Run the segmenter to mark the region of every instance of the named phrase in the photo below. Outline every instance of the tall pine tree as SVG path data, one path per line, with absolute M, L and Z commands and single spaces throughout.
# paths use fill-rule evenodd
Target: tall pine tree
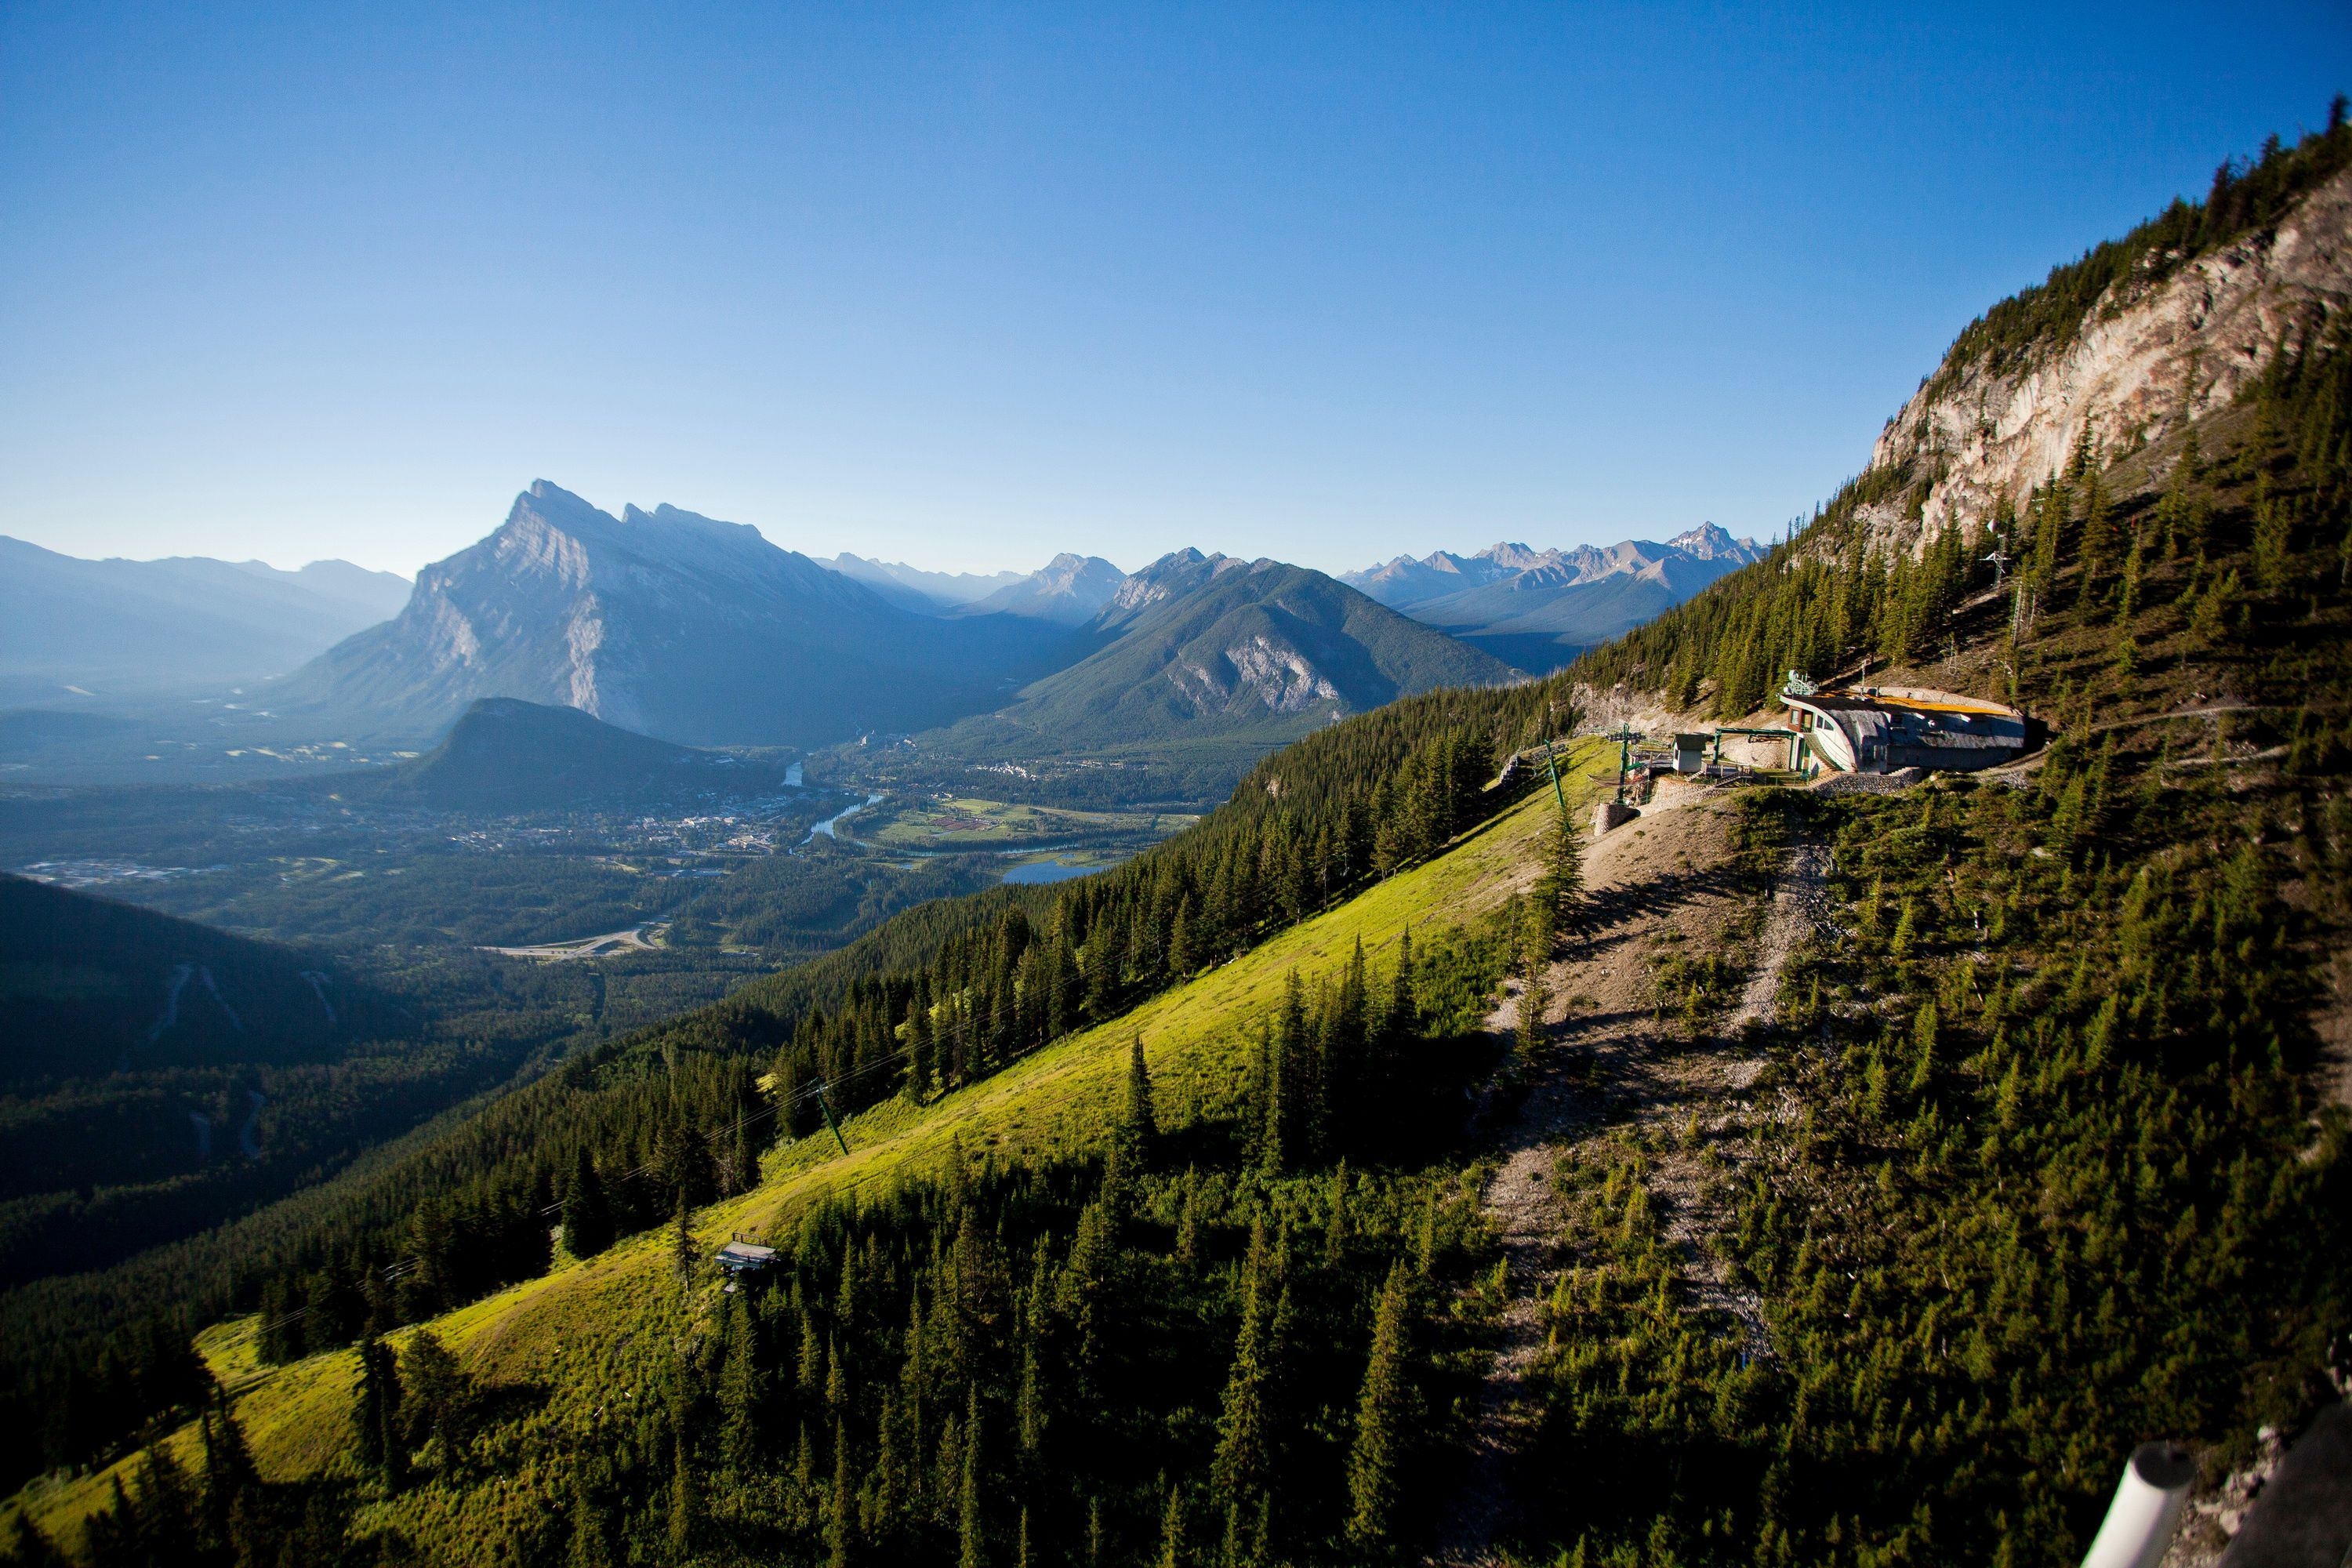
M 1349 1510 L 1344 1531 L 1349 1547 L 1363 1561 L 1393 1559 L 1402 1462 L 1418 1412 L 1410 1365 L 1410 1290 L 1405 1267 L 1401 1260 L 1392 1267 L 1376 1306 L 1371 1350 L 1356 1415 L 1356 1430 L 1348 1465 Z

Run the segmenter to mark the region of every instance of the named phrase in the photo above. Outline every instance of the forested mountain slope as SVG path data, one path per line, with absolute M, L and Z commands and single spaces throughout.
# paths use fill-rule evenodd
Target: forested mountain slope
M 98 1267 L 212 1226 L 321 1177 L 451 1103 L 505 1081 L 534 1051 L 591 1025 L 607 1009 L 606 984 L 583 973 L 552 974 L 470 952 L 344 955 L 251 941 L 140 909 L 11 877 L 0 877 L 0 1036 L 9 1043 L 0 1074 L 0 1289 Z M 610 1000 L 617 1015 L 632 981 L 614 976 Z M 11 1344 L 12 1359 L 38 1348 L 28 1342 Z
M 1393 612 L 1324 574 L 1268 560 L 1247 561 L 1184 549 L 1128 576 L 1082 632 L 1098 647 L 1089 657 L 1031 684 L 1004 708 L 913 739 L 909 748 L 852 763 L 864 774 L 927 788 L 984 763 L 1016 778 L 1049 779 L 1056 798 L 1104 803 L 1220 800 L 1259 756 L 1343 717 L 1444 686 L 1499 686 L 1518 673 L 1479 649 Z
M 1032 731 L 1063 750 L 1195 735 L 1247 733 L 1287 740 L 1344 713 L 1360 711 L 1439 686 L 1497 683 L 1512 673 L 1496 660 L 1412 623 L 1318 573 L 1270 561 L 1244 562 L 1183 551 L 1132 575 L 1093 623 L 1096 631 L 1118 639 L 1087 659 L 1034 684 L 993 721 Z
M 604 722 L 584 711 L 502 697 L 476 700 L 434 751 L 378 774 L 339 780 L 346 792 L 412 797 L 438 808 L 501 811 L 554 811 L 626 802 L 687 798 L 701 791 L 742 793 L 781 784 L 784 769 L 727 754 L 677 745 Z
M 2271 1422 L 2290 1427 L 2326 1397 L 2329 1353 L 2352 1326 L 2352 1130 L 2317 1024 L 2338 996 L 2351 829 L 2351 353 L 2333 315 L 2303 323 L 2231 401 L 2136 448 L 2084 440 L 2016 506 L 2001 591 L 1960 529 L 1916 555 L 1875 520 L 1915 513 L 1928 472 L 1874 468 L 1794 542 L 1549 681 L 1411 698 L 1328 726 L 1265 759 L 1202 825 L 1117 870 L 1052 893 L 936 907 L 929 924 L 593 1054 L 416 1146 L 403 1179 L 313 1210 L 212 1268 L 213 1297 L 266 1310 L 203 1341 L 239 1394 L 123 1468 L 30 1489 L 20 1506 L 103 1563 L 183 1540 L 224 1563 L 299 1544 L 315 1561 L 1360 1563 L 1416 1554 L 1451 1506 L 1496 1346 L 1523 1349 L 1528 1440 L 1483 1539 L 1528 1560 L 1593 1563 L 2077 1562 L 2130 1447 L 2158 1435 L 2190 1443 L 2215 1482 Z M 1580 693 L 1752 710 L 1790 666 L 1829 675 L 1869 656 L 1936 685 L 2010 693 L 2053 725 L 2053 744 L 2012 772 L 1881 798 L 1762 787 L 1723 798 L 1717 849 L 1631 824 L 1646 874 L 1577 897 L 1571 849 L 1524 748 Z M 1518 1097 L 1571 1110 L 1544 1185 L 1549 1258 L 1534 1279 L 1498 1251 L 1487 1161 Z M 1632 1010 L 1740 1079 L 1720 1099 L 1659 1097 L 1670 1071 L 1598 1048 Z M 2341 127 L 2276 153 L 2244 178 L 2281 190 L 2352 153 Z M 738 1229 L 778 1246 L 779 1262 L 725 1292 L 709 1253 Z M 161 1379 L 142 1414 L 194 1418 L 201 1392 Z M 1675 925 L 1682 889 L 1753 916 Z M 2216 247 L 2238 242 L 2232 216 L 2188 210 Z M 1625 973 L 1621 992 L 1573 989 L 1598 968 Z

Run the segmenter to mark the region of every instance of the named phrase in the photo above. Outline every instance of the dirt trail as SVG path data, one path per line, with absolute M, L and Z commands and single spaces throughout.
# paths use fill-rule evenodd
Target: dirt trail
M 1587 846 L 1587 917 L 1548 977 L 1555 1010 L 1543 1058 L 1530 1065 L 1523 1100 L 1495 1113 L 1489 1131 L 1502 1163 L 1482 1201 L 1501 1238 L 1509 1284 L 1498 1352 L 1481 1391 L 1468 1476 L 1426 1562 L 1447 1568 L 1501 1563 L 1497 1547 L 1513 1528 L 1516 1462 L 1534 1434 L 1537 1414 L 1528 1382 L 1544 1344 L 1539 1307 L 1560 1270 L 1560 1220 L 1550 1176 L 1562 1152 L 1600 1137 L 1612 1121 L 1673 1132 L 1650 1171 L 1650 1191 L 1679 1250 L 1695 1304 L 1737 1316 L 1755 1351 L 1767 1349 L 1757 1303 L 1731 1287 L 1703 1242 L 1721 1218 L 1708 1172 L 1685 1135 L 1695 1114 L 1702 1140 L 1739 1112 L 1761 1061 L 1739 1043 L 1744 1026 L 1769 1017 L 1781 966 L 1822 915 L 1826 852 L 1806 846 L 1792 853 L 1760 918 L 1734 871 L 1727 801 L 1719 792 L 1693 791 Z M 1706 1039 L 1690 1040 L 1672 1016 L 1654 1019 L 1647 955 L 1660 938 L 1688 957 L 1738 948 L 1748 973 L 1738 1003 Z M 1513 982 L 1487 1026 L 1507 1035 L 1517 1024 L 1518 986 Z

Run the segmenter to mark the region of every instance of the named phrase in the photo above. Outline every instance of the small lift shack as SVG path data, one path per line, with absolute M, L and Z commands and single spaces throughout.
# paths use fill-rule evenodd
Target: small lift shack
M 726 1293 L 735 1293 L 740 1276 L 766 1268 L 774 1262 L 777 1255 L 774 1247 L 743 1241 L 738 1238 L 720 1247 L 715 1256 L 715 1261 L 730 1277 L 725 1289 Z

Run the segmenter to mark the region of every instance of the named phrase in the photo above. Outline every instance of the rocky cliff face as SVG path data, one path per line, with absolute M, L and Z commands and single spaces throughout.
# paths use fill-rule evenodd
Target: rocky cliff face
M 1857 510 L 1873 544 L 1916 552 L 1950 525 L 1981 526 L 2005 498 L 2015 503 L 2065 466 L 2084 432 L 2101 452 L 2116 456 L 2178 431 L 2182 423 L 2228 405 L 2268 366 L 2280 347 L 2352 302 L 2352 168 L 2319 184 L 2277 225 L 2157 276 L 2179 257 L 2158 254 L 2104 292 L 2068 343 L 2002 367 L 1987 350 L 1963 357 L 1959 345 L 1887 426 L 1874 447 L 1872 470 L 1902 469 L 1930 480 L 1923 504 L 1873 503 Z
M 425 569 L 401 616 L 345 641 L 297 674 L 279 693 L 281 711 L 307 711 L 362 734 L 432 737 L 477 699 L 499 697 L 577 709 L 625 728 L 689 743 L 814 745 L 866 731 L 908 731 L 993 706 L 1019 683 L 1084 652 L 1060 626 L 999 615 L 950 621 L 902 609 L 843 574 L 768 542 L 756 530 L 665 506 L 613 516 L 543 480 L 518 497 L 503 525 L 478 544 Z

